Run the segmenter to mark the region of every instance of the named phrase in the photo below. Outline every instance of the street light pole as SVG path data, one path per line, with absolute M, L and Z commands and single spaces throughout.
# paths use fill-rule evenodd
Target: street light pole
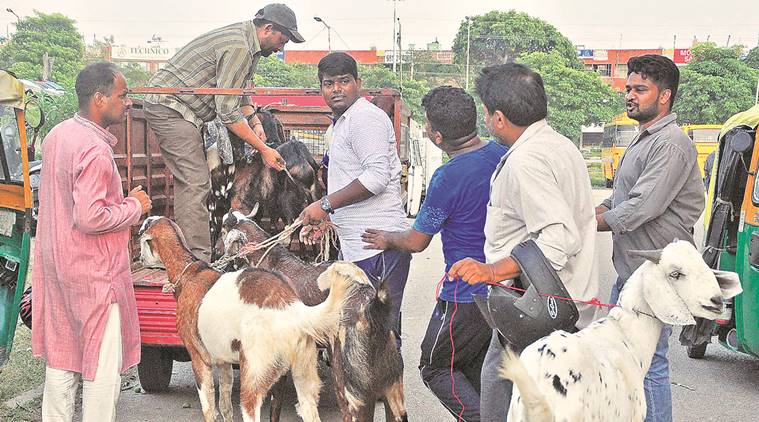
M 393 21 L 394 25 L 393 32 L 393 72 L 395 73 L 397 69 L 396 45 L 397 43 L 396 20 L 397 22 L 396 12 L 397 0 L 393 0 Z
M 12 14 L 16 17 L 18 24 L 20 21 L 20 17 L 10 8 L 6 8 L 6 11 Z
M 466 65 L 465 76 L 466 74 L 465 88 L 468 92 L 469 86 L 469 80 L 470 58 L 470 39 L 471 21 L 471 17 L 467 16 L 465 18 L 467 21 L 467 40 Z
M 314 20 L 321 23 L 327 28 L 328 32 L 328 51 L 331 52 L 331 26 L 328 25 L 324 20 L 317 16 L 316 17 L 315 15 Z

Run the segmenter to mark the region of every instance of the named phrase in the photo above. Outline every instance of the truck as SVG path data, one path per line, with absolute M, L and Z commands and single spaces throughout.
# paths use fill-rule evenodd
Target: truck
M 139 254 L 138 226 L 134 226 L 129 246 L 133 262 L 133 277 L 142 345 L 142 358 L 137 370 L 143 389 L 148 392 L 158 392 L 167 388 L 170 383 L 174 361 L 189 361 L 189 357 L 176 329 L 176 302 L 172 294 L 161 291 L 167 278 L 164 270 L 144 268 L 136 260 Z M 120 172 L 125 192 L 141 184 L 153 201 L 152 214 L 173 218 L 173 182 L 171 173 L 164 163 L 153 132 L 148 127 L 140 100 L 136 100 L 124 124 L 112 126 L 110 130 L 119 140 L 114 152 L 114 157 Z M 371 90 L 361 92 L 366 98 L 385 97 L 393 102 L 392 120 L 396 136 L 396 145 L 403 165 L 402 184 L 407 213 L 411 216 L 417 212 L 422 201 L 425 189 L 435 169 L 442 164 L 442 153 L 430 142 L 425 141 L 423 127 L 411 118 L 411 113 L 398 91 L 393 89 Z M 326 105 L 318 89 L 257 88 L 251 94 L 254 102 L 261 106 L 265 106 L 282 122 L 287 140 L 294 139 L 304 142 L 318 161 L 328 148 L 328 129 L 332 122 L 330 109 Z

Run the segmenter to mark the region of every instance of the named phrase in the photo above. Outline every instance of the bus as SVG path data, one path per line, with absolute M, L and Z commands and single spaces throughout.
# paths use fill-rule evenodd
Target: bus
M 716 150 L 718 146 L 718 141 L 721 125 L 692 125 L 683 125 L 681 128 L 695 144 L 698 154 L 698 163 L 702 178 L 705 178 L 704 166 L 705 162 L 710 154 Z
M 606 187 L 611 188 L 613 184 L 614 175 L 619 165 L 619 162 L 627 147 L 638 134 L 639 130 L 637 121 L 629 118 L 625 112 L 616 116 L 608 123 L 604 125 L 602 144 L 602 164 Z

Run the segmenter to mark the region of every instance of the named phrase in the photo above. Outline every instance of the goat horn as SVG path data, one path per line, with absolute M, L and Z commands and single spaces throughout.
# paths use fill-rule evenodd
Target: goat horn
M 658 264 L 661 258 L 662 248 L 658 250 L 630 250 L 629 253 L 630 255 L 645 258 L 645 259 Z
M 256 202 L 251 211 L 246 217 L 246 218 L 251 219 L 257 214 L 260 204 L 259 202 Z

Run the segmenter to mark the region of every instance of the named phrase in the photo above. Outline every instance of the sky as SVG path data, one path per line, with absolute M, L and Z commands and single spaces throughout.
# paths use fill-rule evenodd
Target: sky
M 319 15 L 332 29 L 332 50 L 392 49 L 394 6 L 401 23 L 402 42 L 405 49 L 410 42 L 420 48 L 437 39 L 443 49 L 449 49 L 461 23 L 466 16 L 477 16 L 495 9 L 502 10 L 516 9 L 549 22 L 576 44 L 591 49 L 634 48 L 690 48 L 694 37 L 701 41 L 709 40 L 723 46 L 739 44 L 754 48 L 759 42 L 759 0 L 643 0 L 626 2 L 606 0 L 400 0 L 337 1 L 333 0 L 284 0 L 296 13 L 299 30 L 306 40 L 303 44 L 288 43 L 286 49 L 304 49 L 327 50 L 327 32 L 324 26 L 312 18 Z M 206 31 L 232 23 L 250 19 L 265 3 L 222 0 L 134 0 L 130 1 L 38 0 L 0 0 L 0 31 L 14 33 L 16 17 L 5 9 L 10 8 L 21 17 L 33 14 L 35 10 L 47 13 L 59 12 L 76 20 L 78 29 L 88 43 L 95 37 L 114 36 L 116 43 L 132 46 L 145 45 L 154 35 L 162 38 L 164 46 L 178 48 Z

